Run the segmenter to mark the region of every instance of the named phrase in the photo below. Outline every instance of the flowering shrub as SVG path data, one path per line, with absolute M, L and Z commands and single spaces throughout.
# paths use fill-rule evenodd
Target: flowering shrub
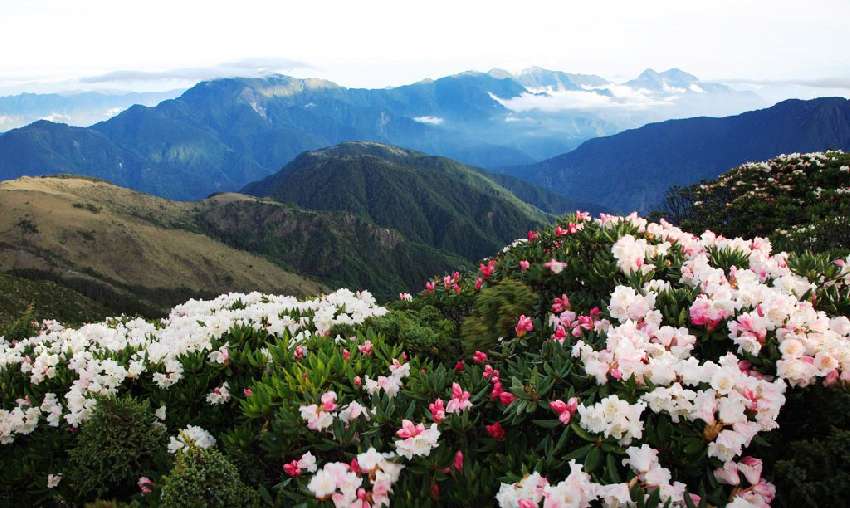
M 0 440 L 4 448 L 0 468 L 15 472 L 15 484 L 0 479 L 3 490 L 35 503 L 81 495 L 70 477 L 48 489 L 48 475 L 64 474 L 62 458 L 88 424 L 102 397 L 127 396 L 147 401 L 168 436 L 169 465 L 138 473 L 138 491 L 128 498 L 153 505 L 177 493 L 166 486 L 175 482 L 208 482 L 208 475 L 185 476 L 188 458 L 222 457 L 234 466 L 226 472 L 233 485 L 243 484 L 266 503 L 279 506 L 500 506 L 504 507 L 623 506 L 767 506 L 784 495 L 772 482 L 780 452 L 764 446 L 780 431 L 786 401 L 812 389 L 845 390 L 850 380 L 850 320 L 846 314 L 849 277 L 842 266 L 773 251 L 767 239 L 729 239 L 707 232 L 697 237 L 665 222 L 651 223 L 638 217 L 569 215 L 551 229 L 536 231 L 481 264 L 477 272 L 430 279 L 422 292 L 382 308 L 366 293 L 339 292 L 309 301 L 255 294 L 223 296 L 208 302 L 188 301 L 159 323 L 119 319 L 72 330 L 47 322 L 35 337 L 0 343 Z
M 768 237 L 777 249 L 801 252 L 807 250 L 847 254 L 850 236 L 850 154 L 836 151 L 783 155 L 767 161 L 744 164 L 725 173 L 715 180 L 702 182 L 685 188 L 674 188 L 668 193 L 665 209 L 661 213 L 686 230 L 695 231 L 710 229 L 729 237 L 752 235 Z

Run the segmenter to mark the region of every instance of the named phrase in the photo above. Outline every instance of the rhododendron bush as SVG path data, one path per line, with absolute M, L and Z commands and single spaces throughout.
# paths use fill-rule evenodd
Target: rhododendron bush
M 259 494 L 244 501 L 281 506 L 494 506 L 509 507 L 658 506 L 768 506 L 782 498 L 772 479 L 773 447 L 787 401 L 814 388 L 841 391 L 850 383 L 850 320 L 847 316 L 850 263 L 774 252 L 766 239 L 728 239 L 707 232 L 697 237 L 666 223 L 650 223 L 636 216 L 593 218 L 576 212 L 548 230 L 532 232 L 481 264 L 477 273 L 451 274 L 427 281 L 419 295 L 401 294 L 399 300 L 383 308 L 368 294 L 344 290 L 309 301 L 257 294 L 233 294 L 179 305 L 162 322 L 116 319 L 72 330 L 48 321 L 35 336 L 0 341 L 0 438 L 3 495 L 29 502 L 84 502 L 64 459 L 105 397 L 129 397 L 145 401 L 168 437 L 165 466 L 142 469 L 133 485 L 104 483 L 106 496 L 155 505 L 166 502 L 161 489 L 176 476 L 171 464 L 194 450 L 219 450 L 238 470 L 242 481 Z

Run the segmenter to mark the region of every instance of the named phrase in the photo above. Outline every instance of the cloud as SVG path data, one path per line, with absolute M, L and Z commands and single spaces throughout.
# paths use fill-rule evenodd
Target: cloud
M 850 77 L 830 77 L 828 78 L 798 79 L 750 79 L 746 78 L 730 79 L 723 80 L 724 82 L 741 84 L 771 86 L 797 86 L 817 88 L 850 88 Z
M 412 118 L 415 122 L 435 125 L 439 125 L 443 123 L 444 119 L 440 117 L 434 116 L 419 116 Z
M 55 123 L 60 123 L 71 124 L 71 117 L 63 114 L 54 112 L 50 114 L 40 117 L 40 120 L 44 120 Z
M 669 106 L 675 103 L 676 97 L 663 97 L 651 96 L 647 92 L 624 85 L 610 84 L 601 89 L 587 89 L 582 91 L 568 90 L 549 90 L 545 92 L 527 92 L 515 97 L 503 99 L 491 94 L 491 98 L 513 112 L 538 111 L 552 113 L 571 110 L 586 110 L 609 109 L 639 110 L 662 106 Z
M 296 69 L 309 69 L 313 67 L 303 62 L 282 58 L 252 58 L 206 67 L 193 67 L 179 68 L 160 71 L 119 70 L 97 75 L 79 78 L 79 83 L 94 84 L 100 84 L 132 81 L 136 82 L 169 81 L 198 81 L 224 77 L 256 77 Z
M 9 115 L 0 115 L 0 132 L 21 126 L 25 123 L 20 117 L 13 116 Z

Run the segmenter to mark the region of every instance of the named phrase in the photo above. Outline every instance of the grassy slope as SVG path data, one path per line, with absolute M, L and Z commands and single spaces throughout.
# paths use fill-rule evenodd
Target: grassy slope
M 196 204 L 172 202 L 134 192 L 94 180 L 75 178 L 23 178 L 0 183 L 0 207 L 5 213 L 0 216 L 0 268 L 22 272 L 45 274 L 96 298 L 123 307 L 122 300 L 132 301 L 136 295 L 143 302 L 138 311 L 150 313 L 193 295 L 209 295 L 236 290 L 256 290 L 305 295 L 319 292 L 323 287 L 316 282 L 286 271 L 264 258 L 237 250 L 200 233 L 181 228 L 191 228 Z
M 48 319 L 56 319 L 65 324 L 75 326 L 87 322 L 100 321 L 111 314 L 106 307 L 72 290 L 48 281 L 34 281 L 6 274 L 0 273 L 0 331 L 24 314 L 28 308 L 32 306 L 35 320 Z

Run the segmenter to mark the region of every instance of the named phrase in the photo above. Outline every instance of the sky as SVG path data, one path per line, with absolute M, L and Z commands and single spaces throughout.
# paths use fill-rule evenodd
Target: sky
M 626 80 L 648 67 L 661 70 L 677 66 L 701 78 L 757 88 L 778 85 L 801 95 L 847 95 L 850 88 L 850 39 L 850 0 L 690 0 L 498 1 L 313 0 L 306 2 L 246 0 L 147 0 L 141 3 L 117 0 L 0 0 L 0 96 L 26 91 L 113 90 L 158 91 L 186 87 L 200 80 L 231 75 L 250 76 L 276 71 L 299 77 L 323 77 L 346 86 L 381 87 L 403 84 L 469 70 L 486 70 L 496 67 L 514 71 L 531 66 L 602 75 L 610 79 Z

